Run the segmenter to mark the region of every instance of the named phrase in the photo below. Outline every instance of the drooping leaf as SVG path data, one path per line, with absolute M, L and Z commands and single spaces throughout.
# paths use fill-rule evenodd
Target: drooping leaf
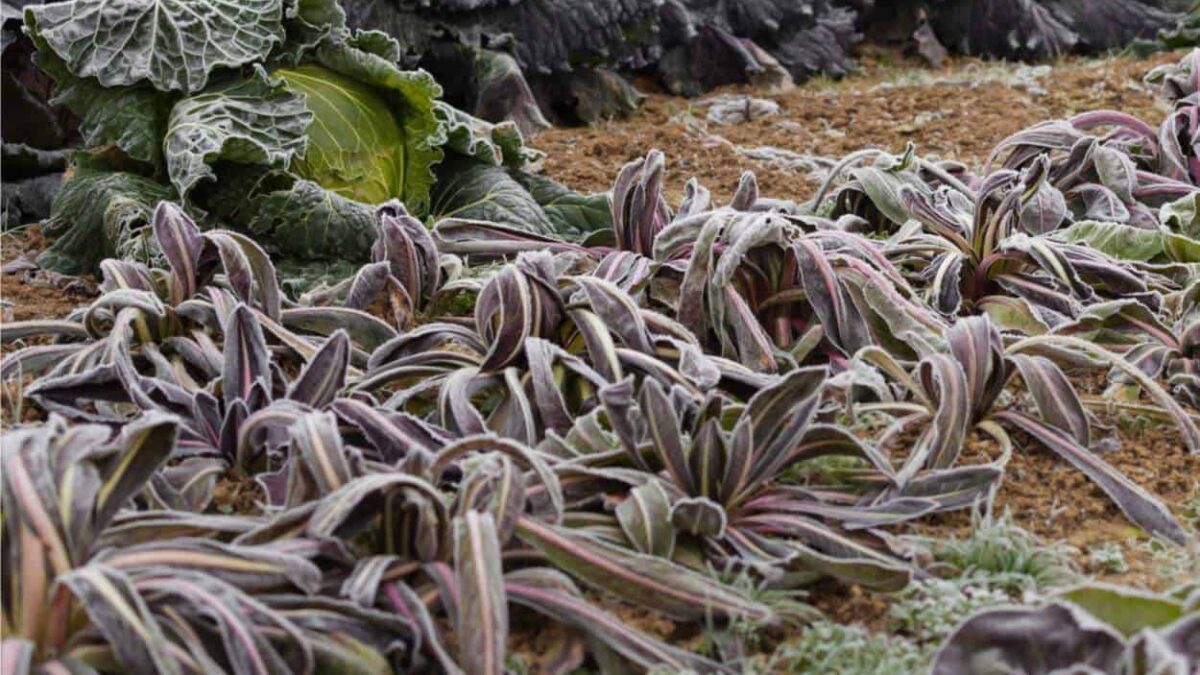
M 512 572 L 505 576 L 505 591 L 512 602 L 526 606 L 593 636 L 633 663 L 643 667 L 663 666 L 694 669 L 700 672 L 726 672 L 722 665 L 664 643 L 584 600 L 570 578 L 556 570 L 544 568 L 530 568 Z
M 718 616 L 741 616 L 763 620 L 771 616 L 769 609 L 708 578 L 661 558 L 647 556 L 609 544 L 587 534 L 543 523 L 523 517 L 517 524 L 517 533 L 520 538 L 540 550 L 560 568 L 566 570 L 587 583 L 611 592 L 633 603 L 651 603 L 656 610 L 680 619 L 696 619 L 710 614 Z
M 1079 221 L 1062 231 L 1061 236 L 1068 241 L 1085 243 L 1093 248 L 1111 256 L 1124 260 L 1149 261 L 1162 254 L 1163 250 L 1162 236 L 1158 231 L 1141 229 L 1113 222 Z
M 541 208 L 552 225 L 553 234 L 569 241 L 575 241 L 588 234 L 611 227 L 612 221 L 608 196 L 604 193 L 584 195 L 574 191 L 559 183 L 544 176 L 523 171 L 515 171 L 511 174 L 528 192 Z
M 1066 460 L 1086 475 L 1104 491 L 1130 520 L 1150 533 L 1180 544 L 1185 543 L 1189 539 L 1187 533 L 1163 503 L 1091 451 L 1079 445 L 1073 438 L 1057 428 L 1053 428 L 1016 411 L 1001 411 L 994 414 L 997 418 L 1011 423 L 1032 436 L 1049 449 Z
M 112 171 L 85 162 L 77 164 L 75 175 L 63 185 L 54 203 L 46 232 L 58 236 L 53 245 L 38 256 L 38 265 L 65 274 L 81 274 L 91 272 L 103 258 L 116 256 L 151 261 L 154 255 L 148 244 L 152 237 L 152 215 L 155 207 L 160 201 L 173 199 L 174 195 L 170 188 L 146 177 L 124 172 Z
M 76 596 L 96 627 L 112 647 L 117 660 L 129 669 L 168 673 L 183 673 L 183 668 L 172 657 L 163 629 L 125 574 L 101 564 L 94 564 L 72 571 L 58 580 Z
M 1120 663 L 1123 645 L 1120 635 L 1113 629 L 1097 622 L 1079 608 L 1067 603 L 1052 603 L 1040 609 L 1020 608 L 988 610 L 977 614 L 962 624 L 948 639 L 935 658 L 932 671 L 936 675 L 980 675 L 998 672 L 1050 672 L 1087 666 L 1102 672 L 1112 671 Z

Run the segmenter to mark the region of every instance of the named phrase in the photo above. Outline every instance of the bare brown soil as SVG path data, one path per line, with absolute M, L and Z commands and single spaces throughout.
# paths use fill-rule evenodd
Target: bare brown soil
M 95 281 L 90 277 L 78 280 L 50 275 L 40 271 L 23 269 L 15 269 L 0 275 L 0 302 L 6 303 L 0 317 L 0 330 L 4 322 L 49 318 L 63 318 L 76 307 L 89 301 L 93 294 L 88 291 Z M 6 267 L 17 268 L 25 267 L 17 261 L 33 261 L 37 254 L 49 246 L 50 240 L 43 236 L 39 226 L 35 225 L 24 229 L 0 235 L 0 257 Z
M 838 82 L 817 80 L 776 95 L 741 87 L 729 87 L 714 93 L 746 94 L 776 101 L 782 113 L 735 125 L 708 125 L 708 131 L 742 147 L 773 146 L 799 153 L 836 158 L 869 146 L 899 153 L 910 140 L 922 154 L 979 165 L 1000 140 L 1030 125 L 1095 109 L 1114 108 L 1158 123 L 1168 109 L 1140 79 L 1154 65 L 1178 60 L 1178 54 L 1163 54 L 1148 60 L 1118 58 L 1103 61 L 1068 59 L 1054 65 L 1041 77 L 1017 77 L 1015 66 L 1001 66 L 975 59 L 955 59 L 938 72 L 899 67 L 884 55 L 865 65 L 862 73 Z M 688 114 L 701 121 L 706 114 L 688 100 L 653 92 L 631 118 L 580 128 L 551 129 L 535 137 L 530 144 L 548 154 L 544 161 L 546 174 L 581 191 L 607 191 L 621 165 L 657 147 L 667 154 L 666 180 L 670 193 L 681 196 L 686 179 L 695 176 L 721 200 L 729 198 L 743 170 L 754 170 L 764 196 L 801 201 L 810 198 L 818 182 L 805 172 L 788 171 L 743 156 L 726 144 L 703 141 L 684 121 Z
M 219 478 L 214 488 L 211 508 L 216 511 L 246 515 L 256 515 L 262 513 L 261 506 L 266 498 L 261 486 L 251 476 L 238 472 L 238 474 L 227 474 Z

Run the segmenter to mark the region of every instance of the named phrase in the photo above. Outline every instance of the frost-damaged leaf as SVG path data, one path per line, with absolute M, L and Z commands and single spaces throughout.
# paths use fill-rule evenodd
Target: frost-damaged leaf
M 516 255 L 520 252 L 546 250 L 557 252 L 571 252 L 586 253 L 589 249 L 562 241 L 552 236 L 533 233 L 517 227 L 484 221 L 459 218 L 442 218 L 435 224 L 433 233 L 439 249 L 445 252 L 487 259 Z
M 1048 182 L 1042 182 L 1031 196 L 1022 204 L 1019 215 L 1020 224 L 1029 234 L 1040 235 L 1056 230 L 1066 217 L 1068 213 L 1068 206 L 1063 193 Z
M 418 306 L 430 297 L 442 284 L 438 247 L 429 231 L 421 221 L 409 215 L 400 203 L 392 201 L 377 209 L 376 216 L 379 222 L 377 241 L 372 247 L 372 260 L 388 263 L 389 272 L 398 280 L 414 304 Z
M 647 606 L 674 618 L 685 620 L 695 620 L 710 616 L 725 617 L 743 617 L 757 621 L 768 621 L 772 615 L 769 608 L 744 596 L 714 580 L 664 559 L 641 554 L 612 545 L 590 535 L 523 517 L 517 523 L 517 534 L 523 541 L 537 548 L 559 567 L 569 572 L 586 583 L 613 593 L 631 602 Z
M 462 481 L 458 496 L 459 513 L 476 510 L 490 514 L 494 520 L 498 538 L 504 544 L 510 540 L 517 519 L 524 513 L 527 503 L 528 481 L 526 475 L 509 456 L 496 453 L 482 457 L 472 467 Z
M 516 265 L 508 265 L 490 279 L 477 298 L 474 314 L 476 328 L 480 337 L 491 346 L 479 370 L 485 372 L 492 372 L 512 364 L 522 354 L 525 340 L 529 337 L 544 337 L 556 328 L 561 316 L 557 292 L 544 275 L 545 266 L 550 265 L 550 258 L 540 256 L 534 257 L 522 256 Z
M 493 452 L 505 455 L 524 469 L 531 471 L 537 476 L 540 486 L 550 501 L 554 522 L 561 520 L 563 509 L 563 499 L 559 482 L 551 466 L 539 452 L 512 440 L 488 434 L 469 436 L 445 444 L 436 454 L 428 469 L 430 475 L 441 478 L 444 472 L 456 462 L 475 453 Z
M 44 319 L 6 323 L 4 327 L 4 334 L 0 339 L 3 343 L 7 343 L 32 337 L 48 337 L 55 336 L 67 339 L 88 339 L 90 335 L 84 325 L 75 321 Z
M 152 412 L 125 426 L 113 445 L 119 450 L 95 495 L 94 516 L 97 535 L 116 512 L 138 493 L 153 474 L 171 455 L 175 448 L 178 420 L 172 416 Z
M 1050 360 L 1043 357 L 1017 354 L 1010 357 L 1011 362 L 1016 366 L 1035 401 L 1043 420 L 1069 435 L 1081 446 L 1087 448 L 1090 444 L 1090 425 L 1084 409 L 1076 391 L 1060 368 Z
M 972 425 L 971 412 L 972 401 L 967 398 L 968 382 L 962 366 L 953 358 L 943 355 L 931 355 L 922 360 L 917 371 L 928 398 L 936 407 L 933 413 L 933 423 L 919 439 L 912 455 L 899 475 L 901 482 L 908 480 L 917 470 L 923 468 L 944 469 L 953 465 L 961 452 L 967 433 Z
M 1120 631 L 1127 638 L 1132 638 L 1144 629 L 1163 629 L 1183 617 L 1186 611 L 1184 603 L 1173 598 L 1135 589 L 1098 583 L 1090 583 L 1057 593 L 1055 597 L 1068 601 L 1086 610 L 1095 617 Z
M 376 230 L 372 207 L 326 190 L 313 181 L 300 179 L 286 172 L 236 164 L 223 164 L 219 178 L 204 203 L 214 215 L 235 224 L 261 241 L 268 242 L 282 254 L 304 260 L 363 260 L 369 257 Z
M 672 506 L 670 512 L 670 523 L 674 527 L 697 536 L 719 538 L 724 534 L 727 526 L 727 516 L 725 511 L 719 504 L 705 497 L 681 498 Z
M 178 614 L 195 617 L 210 624 L 218 638 L 206 644 L 194 643 L 194 648 L 218 653 L 202 656 L 211 662 L 217 656 L 229 662 L 233 671 L 258 673 L 307 671 L 312 668 L 312 650 L 300 629 L 284 615 L 232 585 L 215 577 L 190 570 L 174 569 L 158 567 L 130 574 L 138 590 L 164 614 L 169 615 L 164 609 L 169 606 Z
M 825 329 L 825 334 L 838 349 L 849 356 L 868 344 L 870 340 L 866 325 L 845 288 L 836 273 L 826 254 L 813 239 L 802 239 L 793 245 L 805 294 Z
M 250 284 L 250 289 L 243 300 L 249 304 L 253 304 L 269 318 L 278 321 L 281 315 L 282 299 L 275 267 L 272 260 L 259 244 L 244 234 L 227 230 L 211 230 L 203 234 L 205 241 L 216 246 L 227 276 L 232 276 L 234 264 L 240 268 L 239 273 L 250 277 L 249 281 L 242 281 L 243 285 Z M 253 295 L 253 291 L 257 291 L 257 296 Z
M 656 380 L 646 379 L 642 387 L 640 406 L 652 447 L 674 483 L 689 494 L 694 492 L 679 416 L 666 391 Z
M 747 454 L 752 456 L 747 477 L 742 479 L 739 474 L 737 484 L 725 488 L 743 489 L 759 481 L 772 479 L 776 471 L 786 463 L 789 454 L 800 442 L 820 403 L 821 390 L 828 375 L 828 370 L 822 366 L 799 369 L 791 373 L 778 383 L 758 392 L 750 401 L 738 426 L 746 425 L 750 435 L 747 439 L 743 433 L 735 432 L 733 444 L 735 454 Z M 749 448 L 743 448 L 744 440 L 750 440 Z M 730 461 L 731 468 L 738 462 Z
M 276 43 L 282 41 L 282 0 L 248 0 L 234 4 L 210 0 L 126 0 L 115 4 L 106 0 L 73 0 L 26 8 L 26 19 L 33 33 L 52 48 L 77 77 L 95 77 L 106 87 L 124 87 L 146 80 L 159 90 L 189 93 L 204 89 L 212 70 L 222 66 L 233 68 L 264 59 Z
M 218 160 L 286 168 L 295 157 L 303 155 L 308 143 L 306 130 L 312 120 L 303 98 L 290 92 L 278 82 L 270 80 L 262 67 L 256 67 L 251 77 L 212 89 L 180 101 L 172 109 L 163 143 L 169 177 L 179 194 L 186 199 L 191 191 L 200 181 L 213 179 L 215 175 L 210 165 Z
M 311 478 L 316 484 L 318 494 L 326 495 L 344 486 L 354 478 L 354 473 L 351 467 L 332 412 L 311 412 L 300 416 L 289 428 L 291 443 L 296 455 L 308 469 Z
M 1015 411 L 1000 411 L 992 414 L 995 418 L 1012 424 L 1036 439 L 1043 445 L 1066 460 L 1086 475 L 1102 489 L 1131 521 L 1148 532 L 1182 545 L 1188 541 L 1189 536 L 1164 504 L 1109 464 L 1059 429 L 1050 427 L 1022 413 Z
M 648 354 L 653 353 L 648 329 L 642 311 L 632 297 L 610 282 L 590 276 L 580 276 L 572 279 L 583 292 L 591 308 L 613 334 L 619 337 L 629 348 Z
M 1156 404 L 1168 413 L 1175 422 L 1186 446 L 1192 454 L 1200 454 L 1200 429 L 1192 418 L 1180 405 L 1177 401 L 1151 378 L 1147 376 L 1121 356 L 1112 352 L 1097 344 L 1071 336 L 1057 335 L 1043 335 L 1022 340 L 1008 347 L 1007 352 L 1013 354 L 1047 348 L 1064 356 L 1077 359 L 1081 357 L 1088 360 L 1099 358 L 1103 362 L 1107 362 L 1141 387 Z
M 190 569 L 220 578 L 244 590 L 288 589 L 294 587 L 308 593 L 315 593 L 320 587 L 321 573 L 316 565 L 299 556 L 265 546 L 234 545 L 203 538 L 178 537 L 162 541 L 156 541 L 107 551 L 97 559 L 114 569 L 125 570 L 148 569 L 157 566 L 166 566 L 178 569 Z
M 483 164 L 500 167 L 516 168 L 522 166 L 530 156 L 524 148 L 522 134 L 513 123 L 503 121 L 494 123 L 473 116 L 438 100 L 435 104 L 435 113 L 445 128 L 447 139 L 446 148 L 461 156 L 474 159 Z
M 372 351 L 397 335 L 396 330 L 380 319 L 364 311 L 340 307 L 302 307 L 283 310 L 281 319 L 287 328 L 323 335 L 331 335 L 343 329 L 354 341 L 368 351 Z
M 812 518 L 788 512 L 786 504 L 767 511 L 741 517 L 727 540 L 736 541 L 740 547 L 749 547 L 767 552 L 790 570 L 797 571 L 818 572 L 881 591 L 899 591 L 910 582 L 914 571 L 909 565 L 872 547 L 869 540 L 847 534 Z
M 506 640 L 508 633 L 508 610 L 502 571 L 500 546 L 491 514 L 469 511 L 454 522 L 456 579 L 459 593 L 456 631 L 460 650 L 460 660 L 467 672 L 485 675 L 499 675 L 505 671 Z
M 134 254 L 143 260 L 149 259 L 143 248 L 121 250 L 125 245 L 151 232 L 150 225 L 154 207 L 161 201 L 175 198 L 171 188 L 146 177 L 130 173 L 110 170 L 91 160 L 77 161 L 74 176 L 64 183 L 54 202 L 46 229 L 46 233 L 57 237 L 52 245 L 38 256 L 38 266 L 64 274 L 83 274 L 93 272 L 103 258 L 116 256 L 119 252 Z
M 1004 346 L 999 332 L 993 325 L 986 314 L 980 317 L 967 317 L 957 322 L 947 333 L 947 341 L 951 353 L 965 375 L 968 395 L 966 396 L 975 417 L 988 411 L 1004 386 L 1005 361 Z
M 1164 253 L 1163 234 L 1157 231 L 1138 228 L 1119 223 L 1084 220 L 1080 221 L 1061 231 L 1058 235 L 1070 242 L 1081 242 L 1103 253 L 1122 260 L 1149 261 Z
M 653 149 L 645 158 L 632 161 L 623 166 L 614 183 L 610 203 L 613 230 L 616 236 L 617 248 L 649 256 L 653 253 L 655 238 L 671 219 L 670 209 L 662 193 L 665 159 L 663 153 Z
M 555 234 L 570 241 L 578 240 L 588 234 L 610 229 L 612 221 L 608 196 L 605 192 L 584 195 L 574 191 L 559 183 L 544 176 L 517 170 L 511 174 L 530 194 L 542 209 L 551 223 Z
M 79 118 L 79 127 L 83 147 L 98 147 L 114 145 L 133 159 L 157 167 L 162 165 L 162 135 L 175 95 L 155 89 L 150 83 L 144 82 L 128 87 L 104 87 L 95 78 L 74 76 L 66 63 L 43 44 L 36 58 L 37 66 L 54 80 L 54 105 L 67 108 Z
M 404 473 L 376 473 L 356 478 L 317 502 L 308 521 L 307 532 L 311 537 L 347 536 L 366 528 L 369 524 L 369 517 L 379 512 L 379 500 L 386 500 L 388 511 L 401 508 L 404 501 L 409 500 L 418 505 L 437 530 L 449 523 L 442 495 L 436 488 L 420 478 Z M 424 555 L 436 553 L 436 549 L 418 552 Z M 439 542 L 430 542 L 436 547 Z

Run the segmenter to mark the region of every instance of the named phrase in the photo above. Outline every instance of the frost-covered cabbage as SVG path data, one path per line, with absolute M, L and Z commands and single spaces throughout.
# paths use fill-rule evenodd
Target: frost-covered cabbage
M 544 211 L 522 170 L 529 155 L 514 124 L 487 124 L 441 102 L 442 90 L 427 71 L 402 68 L 400 43 L 383 32 L 351 29 L 337 0 L 249 0 L 233 3 L 210 0 L 132 0 L 117 4 L 100 0 L 72 0 L 24 8 L 25 24 L 38 49 L 37 64 L 56 81 L 56 100 L 77 114 L 83 143 L 89 150 L 55 200 L 48 230 L 59 239 L 41 258 L 42 265 L 63 272 L 88 272 L 104 257 L 147 251 L 148 220 L 158 200 L 181 201 L 202 224 L 245 230 L 277 254 L 300 260 L 366 260 L 374 237 L 373 207 L 396 197 L 416 216 L 433 218 L 448 208 L 463 216 L 478 212 L 517 228 L 544 231 L 575 228 L 559 209 Z M 438 181 L 456 181 L 453 199 L 434 188 Z

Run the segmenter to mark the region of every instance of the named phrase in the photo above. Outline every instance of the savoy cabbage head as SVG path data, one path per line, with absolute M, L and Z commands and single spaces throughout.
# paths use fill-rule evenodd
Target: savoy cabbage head
M 75 174 L 54 204 L 48 232 L 60 238 L 40 261 L 46 266 L 68 274 L 89 271 L 103 258 L 137 251 L 153 256 L 146 217 L 159 199 L 179 201 L 201 222 L 248 231 L 276 253 L 300 260 L 366 260 L 374 236 L 373 209 L 379 203 L 398 198 L 417 216 L 436 218 L 438 202 L 460 214 L 470 204 L 518 228 L 576 230 L 557 209 L 548 214 L 524 185 L 523 168 L 530 155 L 513 123 L 488 124 L 440 102 L 442 90 L 426 71 L 402 69 L 400 43 L 380 31 L 350 29 L 338 0 L 247 0 L 236 4 L 214 0 L 72 0 L 24 8 L 25 24 L 38 49 L 37 64 L 56 81 L 56 100 L 80 118 L 80 133 L 88 149 L 77 158 Z M 434 200 L 436 181 L 458 179 L 454 198 Z

